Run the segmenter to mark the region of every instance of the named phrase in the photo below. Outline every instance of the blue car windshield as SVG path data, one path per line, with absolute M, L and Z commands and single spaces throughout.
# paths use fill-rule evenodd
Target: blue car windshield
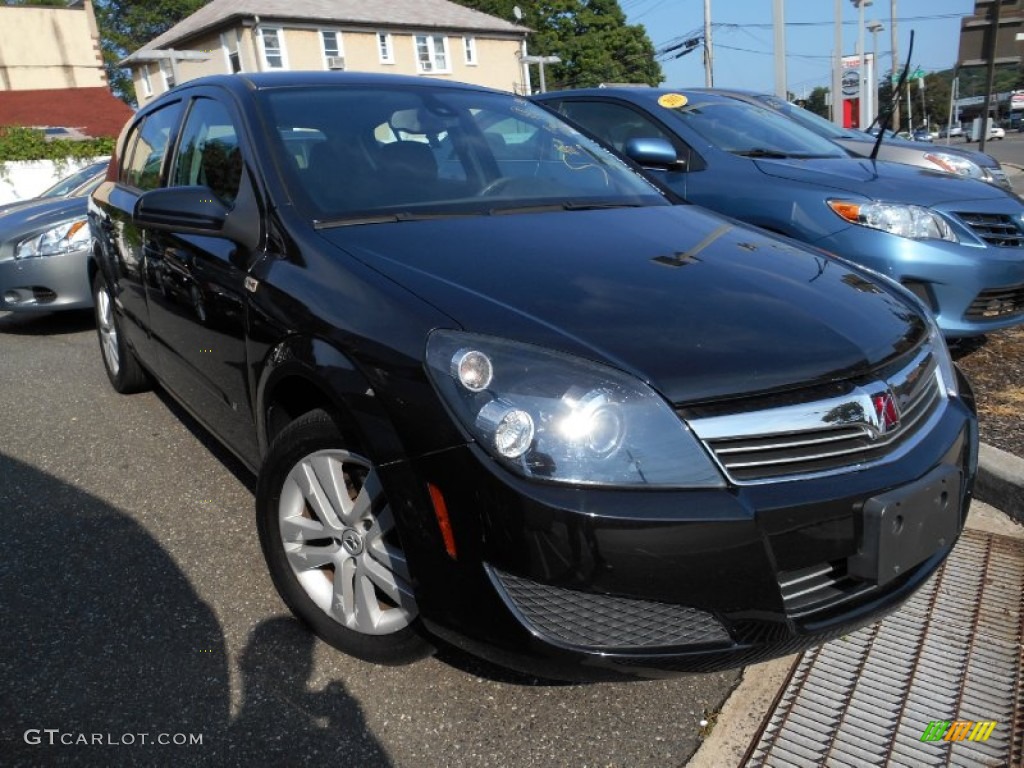
M 283 175 L 296 200 L 317 222 L 329 225 L 380 223 L 427 217 L 496 214 L 671 204 L 655 187 L 622 161 L 548 112 L 519 97 L 491 92 L 437 86 L 344 86 L 268 89 L 261 94 Z
M 783 157 L 806 158 L 812 157 L 843 158 L 849 157 L 842 148 L 774 111 L 739 101 L 722 99 L 705 101 L 696 98 L 673 110 L 685 124 L 717 148 L 734 154 L 755 157 Z

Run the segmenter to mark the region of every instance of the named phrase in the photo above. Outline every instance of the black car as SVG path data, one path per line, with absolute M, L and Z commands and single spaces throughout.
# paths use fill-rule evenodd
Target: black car
M 663 196 L 638 173 L 543 109 L 514 95 L 426 79 L 338 73 L 276 73 L 199 79 L 176 88 L 139 112 L 121 135 L 111 176 L 89 201 L 94 250 L 90 266 L 103 359 L 115 390 L 128 393 L 158 381 L 257 475 L 257 528 L 273 581 L 287 605 L 326 641 L 359 658 L 390 663 L 412 660 L 445 642 L 531 674 L 566 679 L 654 676 L 739 665 L 822 642 L 894 609 L 940 566 L 962 528 L 975 472 L 977 436 L 972 400 L 927 312 L 904 290 L 840 260 Z

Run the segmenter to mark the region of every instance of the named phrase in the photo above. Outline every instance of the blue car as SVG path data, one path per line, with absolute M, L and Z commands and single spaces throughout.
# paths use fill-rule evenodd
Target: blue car
M 691 202 L 840 255 L 901 283 L 930 308 L 947 338 L 974 336 L 1024 323 L 1024 203 L 1017 196 L 991 184 L 915 167 L 852 157 L 846 150 L 775 112 L 723 96 L 698 91 L 637 88 L 602 88 L 548 93 L 534 98 L 638 162 L 649 176 Z

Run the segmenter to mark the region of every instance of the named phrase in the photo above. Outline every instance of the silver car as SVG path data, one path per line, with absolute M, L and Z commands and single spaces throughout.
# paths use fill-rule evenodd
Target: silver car
M 90 233 L 86 216 L 88 195 L 105 178 L 104 164 L 64 196 L 41 197 L 0 207 L 0 311 L 49 311 L 92 307 L 93 301 L 86 266 L 90 241 Z
M 940 146 L 898 138 L 886 138 L 879 149 L 878 160 L 901 163 L 978 179 L 1012 191 L 1006 175 L 996 159 L 987 154 L 957 147 Z M 708 89 L 712 92 L 776 110 L 815 133 L 834 142 L 856 155 L 870 156 L 875 143 L 873 137 L 861 131 L 843 128 L 810 111 L 788 102 L 776 95 L 729 89 Z

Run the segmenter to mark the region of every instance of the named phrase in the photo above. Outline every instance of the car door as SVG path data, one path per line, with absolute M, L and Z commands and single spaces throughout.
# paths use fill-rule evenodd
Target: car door
M 174 232 L 153 232 L 146 252 L 149 280 L 147 287 L 153 333 L 158 345 L 162 378 L 175 395 L 217 435 L 250 463 L 256 464 L 257 450 L 249 386 L 246 350 L 247 311 L 246 276 L 260 253 L 226 238 Z M 252 218 L 251 228 L 261 228 L 258 208 L 238 205 L 240 192 L 251 202 L 254 193 L 239 121 L 228 102 L 204 95 L 191 99 L 168 175 L 168 186 L 202 188 L 221 202 L 235 215 Z
M 103 212 L 97 223 L 103 230 L 100 237 L 106 248 L 112 274 L 108 275 L 114 300 L 125 320 L 123 331 L 129 344 L 134 348 L 138 357 L 154 370 L 158 368 L 155 347 L 150 337 L 149 312 L 145 294 L 145 252 L 144 233 L 132 220 L 135 203 L 142 194 L 161 185 L 169 147 L 176 133 L 183 109 L 181 101 L 175 101 L 145 115 L 131 129 L 126 139 L 115 184 L 104 184 L 97 192 L 95 200 Z
M 705 166 L 702 158 L 680 138 L 645 113 L 626 103 L 604 99 L 567 99 L 563 100 L 544 101 L 547 105 L 556 108 L 559 113 L 576 123 L 598 139 L 624 155 L 627 141 L 637 138 L 662 138 L 673 145 L 682 164 L 680 168 L 659 173 L 658 178 L 678 195 L 686 197 L 689 174 L 702 170 Z

